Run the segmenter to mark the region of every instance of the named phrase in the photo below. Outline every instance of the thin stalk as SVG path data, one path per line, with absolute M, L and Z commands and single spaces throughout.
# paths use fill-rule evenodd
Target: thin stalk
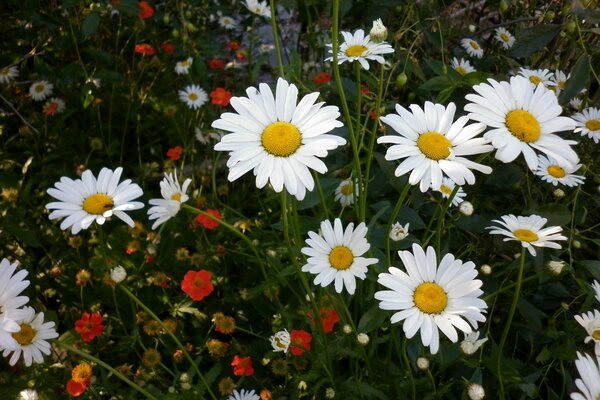
M 411 384 L 411 391 L 412 395 L 411 396 L 413 400 L 417 399 L 416 398 L 416 388 L 412 370 L 412 365 L 408 357 L 407 350 L 407 346 L 408 340 L 405 336 L 403 339 L 402 346 L 402 352 L 401 350 L 402 357 L 406 365 L 406 369 L 409 375 L 410 380 Z
M 275 0 L 270 0 L 271 20 L 271 25 L 274 43 L 278 64 L 279 73 L 281 77 L 285 79 L 285 75 L 284 72 L 282 55 L 277 26 L 276 19 L 276 7 Z
M 460 187 L 456 184 L 452 192 L 445 203 L 440 215 L 437 221 L 436 226 L 436 241 L 435 245 L 437 261 L 439 262 L 441 255 L 441 237 L 442 227 L 446 213 L 450 206 L 457 192 Z
M 324 195 L 320 181 L 319 176 L 316 172 L 313 171 L 313 174 L 314 180 L 316 184 L 317 191 L 319 195 L 321 205 L 325 214 L 324 219 L 329 219 L 329 214 L 330 216 L 329 210 L 327 206 L 327 202 L 324 196 Z

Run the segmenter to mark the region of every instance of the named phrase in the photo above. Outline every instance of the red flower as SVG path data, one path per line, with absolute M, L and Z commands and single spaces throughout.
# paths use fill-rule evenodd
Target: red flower
M 293 355 L 298 356 L 302 354 L 311 348 L 310 343 L 312 341 L 312 337 L 310 333 L 306 331 L 302 330 L 291 330 L 290 335 L 291 343 L 289 349 Z
M 317 85 L 321 85 L 327 83 L 331 81 L 331 75 L 328 73 L 324 71 L 323 71 L 313 77 L 313 82 Z
M 237 59 L 242 62 L 246 60 L 248 53 L 245 49 L 244 49 L 237 51 L 236 54 Z
M 340 321 L 340 317 L 334 308 L 320 308 L 319 313 L 323 328 L 324 333 L 330 333 L 333 329 L 335 324 Z M 308 316 L 314 326 L 315 322 L 313 317 L 313 313 L 311 310 L 308 314 Z
M 139 17 L 142 19 L 146 19 L 151 18 L 154 14 L 154 9 L 145 1 L 141 1 L 137 4 L 139 4 Z
M 92 314 L 84 312 L 79 320 L 75 322 L 75 328 L 76 332 L 80 334 L 84 342 L 88 343 L 92 341 L 95 337 L 100 336 L 103 332 L 103 322 L 101 314 L 97 312 Z
M 252 366 L 252 362 L 251 357 L 240 357 L 236 355 L 233 360 L 231 364 L 234 368 L 233 373 L 237 376 L 251 376 L 254 374 L 254 370 Z
M 167 41 L 164 41 L 160 46 L 162 50 L 166 53 L 170 55 L 174 53 L 175 51 L 175 45 Z
M 208 61 L 208 64 L 209 68 L 214 69 L 223 69 L 225 66 L 225 62 L 223 59 L 217 58 L 213 58 Z
M 204 270 L 196 271 L 191 270 L 186 273 L 181 284 L 181 289 L 194 300 L 198 302 L 214 291 L 214 287 L 211 281 L 212 275 L 209 271 Z
M 214 220 L 207 216 L 202 214 L 198 214 L 195 219 L 196 222 L 201 225 L 206 229 L 211 230 L 217 228 L 220 224 L 219 222 Z M 205 212 L 213 216 L 219 220 L 223 219 L 219 210 L 211 209 L 207 209 Z
M 143 44 L 136 44 L 135 47 L 135 52 L 142 55 L 147 56 L 155 55 L 156 53 L 155 49 L 150 45 L 145 43 Z
M 74 381 L 73 379 L 72 379 L 67 382 L 66 389 L 69 394 L 70 395 L 74 397 L 78 397 L 86 391 L 88 386 L 82 383 Z
M 169 149 L 166 154 L 171 160 L 176 161 L 180 159 L 183 152 L 183 148 L 180 146 L 176 146 L 174 147 Z
M 223 106 L 225 107 L 229 105 L 231 97 L 232 97 L 232 93 L 221 87 L 217 87 L 214 91 L 210 93 L 211 101 L 211 103 L 216 105 Z
M 239 49 L 241 47 L 239 42 L 235 41 L 231 41 L 227 43 L 226 47 L 231 50 L 235 51 Z

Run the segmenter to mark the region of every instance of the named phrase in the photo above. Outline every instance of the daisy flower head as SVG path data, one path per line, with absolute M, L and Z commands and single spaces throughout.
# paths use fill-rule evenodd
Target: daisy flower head
M 25 315 L 21 309 L 30 299 L 26 296 L 19 295 L 29 286 L 30 281 L 24 279 L 28 274 L 28 270 L 22 269 L 15 273 L 18 263 L 12 263 L 4 257 L 0 263 L 0 320 L 3 316 L 8 319 L 16 319 L 21 318 Z
M 251 0 L 245 0 L 245 4 L 247 9 L 251 12 L 259 16 L 262 16 L 267 18 L 271 18 L 271 11 L 269 6 L 267 5 L 267 1 Z
M 59 201 L 48 203 L 45 208 L 52 210 L 49 216 L 50 220 L 66 217 L 62 222 L 60 226 L 64 231 L 70 227 L 73 235 L 90 227 L 93 221 L 101 225 L 109 218 L 114 215 L 130 226 L 134 227 L 134 220 L 125 212 L 138 209 L 143 207 L 143 203 L 132 201 L 142 195 L 143 191 L 138 185 L 127 179 L 119 183 L 123 169 L 119 167 L 113 171 L 107 168 L 102 168 L 97 179 L 90 170 L 84 171 L 80 179 L 73 180 L 67 177 L 62 177 L 60 181 L 55 183 L 55 187 L 47 189 L 47 193 Z
M 500 226 L 490 226 L 485 229 L 491 229 L 490 234 L 497 234 L 507 236 L 502 240 L 507 241 L 517 240 L 521 242 L 522 247 L 526 248 L 533 257 L 537 254 L 533 246 L 557 249 L 561 249 L 560 245 L 553 242 L 560 240 L 567 240 L 567 238 L 561 235 L 562 228 L 557 226 L 543 228 L 548 220 L 537 215 L 525 216 L 516 216 L 509 214 L 510 215 L 501 216 L 501 220 L 491 220 Z
M 260 398 L 253 389 L 248 391 L 241 389 L 240 391 L 236 390 L 234 390 L 232 394 L 229 396 L 228 400 L 260 400 Z
M 42 101 L 52 94 L 54 85 L 45 80 L 40 80 L 42 81 L 37 81 L 32 84 L 29 89 L 29 93 L 34 101 Z
M 369 70 L 369 65 L 368 60 L 373 60 L 383 65 L 385 61 L 382 55 L 385 54 L 393 53 L 394 49 L 391 45 L 384 41 L 376 43 L 371 40 L 370 35 L 366 35 L 362 29 L 358 29 L 354 34 L 342 31 L 341 33 L 344 39 L 338 50 L 338 64 L 349 62 L 358 61 L 365 70 Z M 333 54 L 332 44 L 326 44 L 330 48 L 328 53 Z M 325 61 L 333 61 L 333 56 L 325 58 Z
M 451 60 L 451 68 L 453 69 L 459 74 L 463 76 L 471 72 L 473 72 L 477 70 L 471 65 L 469 61 L 462 58 L 459 59 L 455 57 Z
M 327 172 L 327 166 L 318 158 L 327 156 L 328 152 L 342 145 L 346 144 L 346 140 L 339 136 L 326 133 L 344 124 L 336 119 L 340 116 L 338 107 L 315 102 L 319 96 L 318 91 L 305 96 L 297 103 L 298 91 L 297 87 L 280 78 L 277 83 L 275 97 L 267 84 L 261 83 L 258 89 L 251 87 L 246 90 L 248 97 L 231 97 L 230 104 L 237 113 L 228 112 L 221 114 L 221 118 L 212 123 L 212 127 L 232 132 L 223 136 L 213 149 L 220 151 L 227 151 L 230 155 L 227 165 L 229 169 L 228 181 L 234 181 L 252 169 L 256 179 L 256 187 L 263 188 L 269 181 L 276 192 L 281 192 L 284 188 L 299 200 L 305 198 L 306 190 L 313 191 L 314 183 L 309 168 L 321 173 Z
M 405 239 L 409 234 L 410 223 L 405 223 L 407 224 L 403 225 L 399 222 L 394 222 L 396 223 L 393 223 L 390 229 L 389 236 L 390 239 L 396 242 Z
M 483 339 L 479 339 L 480 333 L 479 331 L 474 331 L 465 335 L 465 339 L 460 343 L 460 348 L 464 354 L 471 355 L 473 354 L 489 339 L 485 337 Z
M 61 113 L 65 111 L 66 107 L 64 100 L 63 100 L 59 98 L 53 97 L 46 102 L 43 107 L 43 113 L 48 116 L 53 116 L 53 115 Z
M 540 155 L 539 160 L 538 168 L 535 172 L 536 175 L 541 177 L 541 179 L 555 186 L 559 184 L 571 187 L 577 186 L 583 183 L 586 177 L 574 174 L 581 166 L 580 164 L 574 165 L 567 163 L 560 163 L 553 159 Z
M 592 340 L 595 344 L 595 353 L 597 357 L 600 357 L 600 311 L 596 310 L 574 316 L 575 320 L 585 329 L 588 335 L 585 339 L 583 343 L 588 343 Z
M 510 49 L 514 44 L 515 43 L 515 39 L 513 35 L 506 29 L 502 27 L 500 27 L 495 30 L 495 38 L 503 47 L 506 50 Z
M 0 351 L 7 349 L 10 350 L 16 350 L 19 346 L 14 337 L 13 336 L 14 333 L 18 333 L 21 329 L 19 324 L 15 320 L 6 318 L 5 316 L 0 314 Z
M 547 69 L 531 69 L 520 67 L 518 73 L 518 75 L 528 79 L 533 85 L 543 85 L 546 87 L 554 84 L 552 80 L 553 74 Z
M 168 174 L 166 173 L 160 184 L 162 199 L 149 199 L 149 204 L 153 206 L 148 211 L 149 220 L 156 220 L 152 226 L 153 230 L 163 223 L 172 218 L 179 212 L 181 204 L 186 202 L 189 198 L 186 193 L 191 182 L 190 178 L 185 179 L 182 186 L 177 178 L 176 170 Z
M 189 108 L 193 109 L 197 109 L 204 105 L 208 99 L 208 95 L 204 89 L 197 85 L 189 85 L 183 89 L 179 91 L 179 97 L 182 102 L 186 103 Z
M 464 107 L 470 118 L 487 124 L 491 129 L 484 134 L 485 138 L 491 141 L 492 146 L 497 149 L 495 158 L 505 163 L 512 162 L 522 153 L 530 170 L 535 171 L 538 166 L 537 150 L 561 162 L 576 164 L 578 160 L 578 156 L 570 146 L 577 142 L 564 139 L 553 133 L 568 130 L 572 130 L 576 123 L 570 118 L 560 116 L 562 109 L 555 95 L 542 85 L 533 86 L 526 78 L 519 76 L 511 77 L 510 82 L 499 82 L 488 78 L 488 82 L 472 86 L 476 93 L 466 95 L 466 99 L 471 102 Z
M 573 115 L 572 117 L 575 121 L 576 126 L 574 132 L 579 132 L 583 136 L 587 136 L 592 139 L 597 144 L 600 140 L 600 108 L 588 107 L 581 112 Z
M 39 363 L 43 363 L 43 354 L 50 355 L 50 345 L 46 340 L 58 337 L 58 334 L 54 328 L 55 322 L 44 322 L 44 313 L 36 314 L 33 308 L 29 307 L 25 307 L 26 316 L 16 321 L 20 326 L 20 331 L 12 334 L 13 337 L 18 344 L 17 350 L 4 349 L 3 356 L 7 357 L 12 353 L 8 363 L 13 367 L 22 356 L 26 367 L 32 366 L 32 362 Z
M 477 136 L 485 129 L 485 125 L 481 123 L 467 124 L 469 117 L 463 116 L 454 121 L 456 106 L 452 102 L 446 107 L 426 101 L 424 109 L 415 104 L 409 105 L 410 111 L 396 104 L 396 114 L 391 114 L 381 117 L 381 121 L 393 128 L 397 134 L 378 137 L 377 143 L 391 143 L 384 158 L 389 161 L 393 160 L 404 159 L 395 170 L 395 175 L 399 177 L 411 171 L 408 182 L 412 185 L 419 184 L 421 192 L 425 192 L 430 188 L 437 189 L 441 185 L 444 174 L 454 181 L 457 185 L 474 184 L 475 178 L 472 169 L 488 174 L 493 170 L 489 167 L 476 163 L 466 158 L 468 156 L 488 152 L 493 149 L 486 139 Z
M 469 38 L 463 38 L 461 41 L 461 45 L 466 51 L 468 55 L 474 57 L 478 58 L 482 58 L 484 53 L 482 48 L 478 42 L 473 39 Z
M 573 400 L 597 400 L 600 396 L 600 370 L 598 364 L 598 358 L 594 359 L 590 355 L 577 352 L 577 358 L 575 364 L 581 378 L 575 380 L 575 384 L 581 393 L 577 392 L 572 392 L 570 398 Z
M 0 84 L 8 84 L 8 83 L 19 75 L 19 71 L 17 66 L 10 66 L 8 67 L 0 68 Z
M 285 328 L 283 331 L 279 331 L 272 336 L 269 339 L 274 352 L 280 352 L 287 353 L 289 347 L 291 342 L 291 337 L 289 332 Z
M 570 72 L 567 76 L 564 72 L 560 70 L 556 70 L 554 74 L 551 77 L 551 84 L 547 87 L 551 90 L 558 96 L 566 87 L 567 82 L 570 77 Z
M 365 223 L 360 223 L 354 230 L 354 224 L 350 222 L 344 231 L 340 218 L 335 218 L 333 225 L 327 220 L 320 223 L 320 234 L 312 231 L 307 232 L 309 237 L 306 241 L 307 247 L 301 249 L 302 253 L 308 256 L 307 263 L 302 267 L 302 271 L 317 275 L 313 284 L 325 287 L 334 282 L 335 291 L 340 294 L 344 288 L 353 296 L 356 288 L 356 278 L 365 279 L 368 266 L 377 263 L 379 259 L 360 257 L 369 250 L 370 246 L 366 239 L 367 229 Z
M 439 330 L 455 344 L 458 340 L 457 329 L 465 333 L 471 333 L 478 323 L 486 321 L 483 314 L 488 306 L 480 297 L 484 293 L 480 289 L 483 281 L 475 279 L 477 271 L 473 262 L 464 262 L 447 253 L 437 264 L 435 250 L 430 245 L 426 250 L 417 244 L 413 244 L 412 251 L 398 251 L 406 272 L 394 267 L 389 267 L 389 273 L 379 273 L 378 283 L 388 289 L 376 292 L 374 297 L 380 301 L 379 307 L 383 310 L 396 310 L 391 319 L 392 324 L 404 320 L 403 329 L 407 338 L 412 338 L 419 330 L 423 345 L 429 347 L 432 354 L 436 354 L 439 348 Z
M 441 193 L 444 198 L 449 198 L 456 186 L 456 185 L 451 179 L 447 178 L 443 178 L 440 186 L 435 190 Z M 466 195 L 462 187 L 458 187 L 458 188 L 452 200 L 451 205 L 456 206 L 463 202 Z
M 352 179 L 347 179 L 340 182 L 335 191 L 335 201 L 339 201 L 343 207 L 353 205 L 355 198 L 355 194 L 357 194 L 356 185 Z
M 235 29 L 237 26 L 235 19 L 229 16 L 228 16 L 222 15 L 224 16 L 220 16 L 218 22 L 221 27 L 228 30 Z
M 181 75 L 185 75 L 189 74 L 189 70 L 193 63 L 193 59 L 192 57 L 188 57 L 187 59 L 180 61 L 176 62 L 175 69 L 176 74 Z M 182 101 L 186 101 L 184 100 L 182 99 Z

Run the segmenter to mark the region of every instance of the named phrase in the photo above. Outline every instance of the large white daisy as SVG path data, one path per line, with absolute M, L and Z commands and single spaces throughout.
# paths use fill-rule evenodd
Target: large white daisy
M 45 80 L 40 80 L 42 81 L 37 81 L 32 84 L 29 89 L 29 93 L 34 101 L 42 101 L 52 94 L 54 85 Z
M 481 280 L 476 279 L 477 271 L 473 262 L 464 262 L 447 253 L 437 265 L 435 250 L 431 246 L 424 250 L 419 244 L 413 244 L 412 251 L 398 251 L 406 272 L 394 267 L 389 267 L 389 273 L 379 273 L 378 283 L 389 289 L 376 292 L 374 297 L 380 301 L 379 307 L 384 310 L 396 310 L 391 319 L 392 324 L 404 320 L 403 329 L 407 338 L 412 338 L 419 330 L 423 345 L 429 347 L 432 354 L 438 353 L 439 345 L 439 334 L 438 329 L 454 343 L 458 341 L 457 329 L 465 333 L 471 333 L 478 323 L 486 321 L 483 313 L 487 307 L 486 303 L 478 297 L 483 294 Z
M 152 226 L 153 230 L 163 223 L 173 217 L 179 212 L 181 204 L 186 202 L 189 198 L 186 193 L 188 188 L 191 183 L 191 179 L 187 178 L 183 183 L 183 185 L 180 184 L 176 176 L 176 171 L 169 174 L 165 173 L 165 177 L 160 183 L 162 199 L 153 199 L 149 200 L 149 204 L 153 206 L 148 210 L 149 220 L 156 220 Z
M 11 350 L 15 350 L 18 348 L 18 344 L 12 335 L 12 334 L 20 331 L 20 326 L 15 320 L 7 318 L 2 314 L 0 314 L 0 351 L 7 349 Z
M 576 127 L 574 132 L 579 132 L 583 136 L 587 136 L 592 139 L 593 139 L 596 144 L 600 141 L 600 108 L 588 107 L 581 112 L 573 115 L 572 117 L 576 122 Z
M 494 36 L 497 41 L 500 42 L 504 49 L 507 50 L 511 48 L 514 44 L 515 43 L 515 39 L 513 35 L 506 29 L 502 27 L 500 27 L 495 30 L 495 36 Z
M 179 91 L 179 97 L 182 102 L 186 103 L 187 106 L 192 109 L 197 109 L 204 105 L 208 99 L 206 91 L 197 85 L 189 85 L 183 89 Z
M 28 303 L 29 299 L 27 296 L 22 296 L 21 293 L 29 286 L 30 281 L 24 279 L 28 274 L 28 270 L 22 269 L 15 273 L 18 263 L 12 263 L 4 257 L 0 263 L 0 317 L 4 317 L 10 319 L 17 319 L 24 316 L 21 307 Z
M 0 84 L 8 84 L 12 80 L 19 75 L 19 71 L 17 66 L 10 66 L 8 67 L 0 68 Z
M 115 215 L 133 228 L 135 222 L 124 212 L 138 209 L 143 207 L 143 203 L 131 201 L 143 195 L 142 189 L 136 184 L 132 183 L 129 178 L 120 183 L 119 182 L 123 169 L 119 167 L 113 171 L 107 168 L 103 168 L 96 179 L 90 170 L 83 171 L 81 179 L 73 180 L 67 177 L 62 177 L 60 181 L 55 183 L 55 187 L 47 190 L 48 194 L 60 201 L 48 203 L 45 208 L 52 210 L 49 216 L 50 220 L 66 217 L 59 226 L 64 230 L 70 227 L 72 234 L 77 234 L 80 230 L 88 228 L 94 221 L 101 225 L 109 218 Z
M 410 111 L 396 104 L 397 114 L 391 114 L 381 117 L 382 121 L 392 127 L 398 134 L 379 137 L 377 143 L 393 143 L 386 153 L 385 160 L 404 159 L 395 170 L 395 176 L 401 176 L 411 171 L 408 182 L 412 185 L 420 184 L 420 190 L 424 192 L 431 188 L 436 189 L 440 187 L 444 173 L 458 185 L 473 184 L 475 179 L 472 169 L 488 174 L 493 170 L 489 167 L 474 162 L 464 157 L 490 151 L 494 148 L 484 138 L 475 137 L 485 129 L 485 125 L 481 123 L 467 124 L 469 117 L 463 116 L 454 121 L 455 107 L 453 102 L 446 107 L 426 101 L 424 109 L 415 104 L 409 105 Z
M 463 38 L 461 41 L 461 45 L 466 51 L 468 55 L 478 58 L 482 58 L 484 52 L 482 48 L 478 42 L 473 39 L 469 38 Z
M 354 224 L 350 222 L 344 231 L 340 218 L 336 218 L 333 225 L 327 220 L 320 223 L 320 234 L 310 231 L 308 233 L 309 239 L 305 240 L 308 246 L 301 249 L 302 253 L 308 256 L 307 263 L 302 267 L 302 271 L 316 274 L 314 284 L 325 287 L 334 282 L 336 292 L 341 293 L 344 286 L 350 295 L 354 294 L 356 286 L 355 278 L 365 279 L 368 266 L 377 263 L 379 259 L 360 257 L 369 250 L 370 246 L 366 239 L 368 229 L 364 223 L 360 223 L 354 230 Z
M 452 68 L 459 74 L 464 76 L 465 75 L 476 70 L 470 63 L 469 61 L 462 58 L 459 59 L 455 57 L 451 60 L 451 68 Z
M 382 54 L 394 53 L 394 49 L 391 45 L 384 41 L 376 43 L 370 39 L 370 35 L 366 35 L 362 29 L 358 29 L 354 34 L 342 31 L 341 33 L 344 39 L 338 50 L 338 63 L 358 61 L 365 70 L 369 70 L 369 64 L 367 60 L 372 60 L 382 64 L 385 62 Z M 326 44 L 329 48 L 329 53 L 333 54 L 332 44 Z M 332 61 L 334 56 L 330 56 L 324 61 Z
M 575 384 L 581 393 L 575 392 L 570 395 L 572 400 L 597 400 L 600 396 L 600 370 L 598 364 L 598 359 L 594 360 L 590 355 L 577 352 L 577 359 L 575 363 L 581 379 L 576 379 Z
M 588 335 L 583 342 L 588 343 L 592 340 L 595 344 L 595 353 L 597 357 L 600 357 L 600 311 L 596 310 L 574 316 L 575 320 L 585 329 Z
M 542 85 L 533 86 L 526 78 L 518 76 L 510 78 L 510 82 L 498 82 L 492 79 L 488 79 L 488 83 L 477 84 L 473 88 L 478 94 L 466 94 L 466 99 L 472 102 L 465 106 L 470 118 L 484 123 L 491 127 L 484 135 L 497 150 L 495 154 L 495 158 L 505 163 L 513 162 L 522 152 L 529 168 L 534 172 L 538 166 L 538 159 L 535 149 L 559 161 L 577 164 L 578 156 L 570 146 L 577 142 L 564 139 L 553 133 L 573 129 L 576 123 L 570 118 L 560 116 L 562 108 L 558 103 L 556 96 Z
M 269 181 L 276 192 L 281 192 L 284 186 L 288 192 L 299 200 L 303 199 L 307 190 L 312 191 L 315 185 L 309 168 L 325 174 L 327 167 L 318 157 L 326 157 L 329 151 L 345 144 L 346 140 L 339 136 L 326 134 L 333 129 L 344 125 L 336 119 L 340 116 L 338 107 L 334 106 L 323 107 L 324 103 L 314 103 L 319 96 L 318 92 L 307 94 L 297 105 L 298 90 L 296 86 L 280 78 L 277 83 L 275 97 L 267 84 L 261 83 L 258 89 L 251 87 L 246 90 L 248 97 L 233 97 L 230 103 L 237 113 L 223 113 L 220 118 L 212 123 L 213 128 L 229 131 L 214 148 L 219 151 L 228 151 L 230 155 L 227 165 L 230 169 L 228 179 L 234 181 L 252 169 L 256 179 L 256 186 L 262 189 Z
M 574 165 L 569 163 L 559 162 L 551 158 L 540 155 L 538 168 L 534 173 L 542 178 L 541 179 L 556 186 L 560 184 L 570 187 L 578 186 L 584 182 L 585 178 L 586 177 L 574 174 L 581 166 L 580 164 Z
M 540 247 L 546 247 L 556 249 L 561 249 L 560 245 L 553 242 L 560 240 L 568 240 L 565 236 L 559 235 L 563 228 L 556 226 L 543 228 L 548 220 L 537 215 L 523 216 L 516 216 L 509 214 L 510 215 L 501 216 L 501 220 L 491 220 L 501 226 L 490 226 L 485 229 L 491 229 L 490 234 L 497 234 L 507 236 L 502 240 L 507 241 L 515 240 L 521 242 L 522 247 L 526 248 L 533 257 L 537 254 L 533 246 Z

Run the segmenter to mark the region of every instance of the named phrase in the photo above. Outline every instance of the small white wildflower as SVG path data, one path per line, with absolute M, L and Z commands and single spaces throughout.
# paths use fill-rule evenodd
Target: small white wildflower
M 474 383 L 473 383 L 469 385 L 468 390 L 468 395 L 471 400 L 481 400 L 485 398 L 485 391 L 481 385 Z
M 470 216 L 473 214 L 474 210 L 473 204 L 468 201 L 462 201 L 459 206 L 459 210 L 462 214 L 466 216 Z
M 479 339 L 480 331 L 474 331 L 465 335 L 465 339 L 460 343 L 460 347 L 461 351 L 465 354 L 470 355 L 474 354 L 481 346 L 484 343 L 489 339 L 487 338 Z
M 335 398 L 335 390 L 332 388 L 330 387 L 326 389 L 325 393 L 325 397 L 329 399 L 331 399 Z
M 123 281 L 127 277 L 127 273 L 124 267 L 123 267 L 119 265 L 117 266 L 111 270 L 110 275 L 111 278 L 113 282 L 117 283 L 117 284 Z
M 289 346 L 291 342 L 291 338 L 289 332 L 285 329 L 278 332 L 271 336 L 269 340 L 270 340 L 273 351 L 278 352 L 282 352 L 287 353 Z
M 427 358 L 423 357 L 418 357 L 416 361 L 416 363 L 417 367 L 421 370 L 426 370 L 429 368 L 430 364 L 429 360 Z
M 38 400 L 39 398 L 38 392 L 32 389 L 25 389 L 20 392 L 16 400 Z
M 408 236 L 409 232 L 409 228 L 410 224 L 406 223 L 407 224 L 403 226 L 398 222 L 397 222 L 392 225 L 389 235 L 390 239 L 394 241 L 399 241 L 404 239 Z
M 298 389 L 302 391 L 308 390 L 307 389 L 307 383 L 304 381 L 300 381 L 298 385 Z

